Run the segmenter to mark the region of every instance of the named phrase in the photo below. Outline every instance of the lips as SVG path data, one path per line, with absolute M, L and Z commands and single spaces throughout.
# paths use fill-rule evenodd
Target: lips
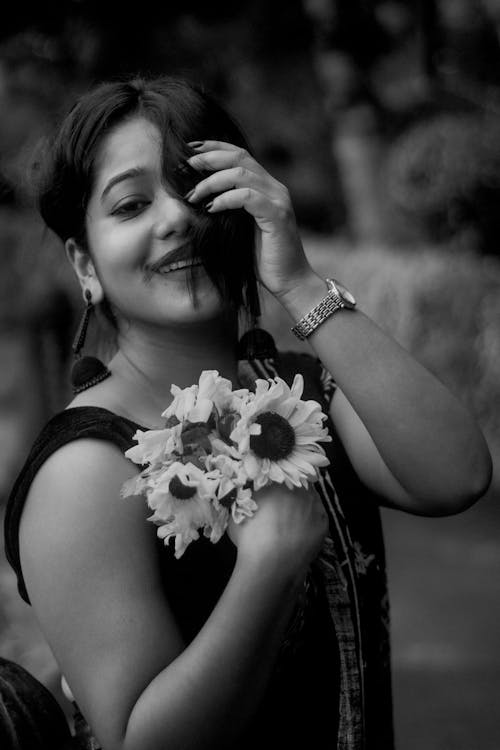
M 200 265 L 200 259 L 193 257 L 191 244 L 185 244 L 173 250 L 168 251 L 154 263 L 149 265 L 146 270 L 150 273 L 164 273 L 193 265 Z
M 188 259 L 179 261 L 165 265 L 163 265 L 155 272 L 162 274 L 166 274 L 170 272 L 175 271 L 186 268 L 195 267 L 201 266 L 201 260 L 196 258 L 192 259 Z

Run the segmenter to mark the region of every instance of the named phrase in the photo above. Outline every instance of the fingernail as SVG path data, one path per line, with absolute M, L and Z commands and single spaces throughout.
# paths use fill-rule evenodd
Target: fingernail
M 178 173 L 185 175 L 189 174 L 189 166 L 186 164 L 188 163 L 180 162 L 181 163 L 177 164 L 174 170 L 177 174 Z
M 207 211 L 209 211 L 212 209 L 213 205 L 213 200 L 212 200 L 208 202 L 204 205 L 204 209 Z
M 204 142 L 202 141 L 192 141 L 194 142 L 189 142 L 187 145 L 196 150 L 202 147 Z
M 196 188 L 193 188 L 184 195 L 184 199 L 186 200 L 190 200 L 190 198 L 194 195 Z

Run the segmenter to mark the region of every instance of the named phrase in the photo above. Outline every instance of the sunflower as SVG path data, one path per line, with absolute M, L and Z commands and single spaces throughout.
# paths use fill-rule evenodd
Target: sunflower
M 182 425 L 178 424 L 168 428 L 143 431 L 138 429 L 133 437 L 137 444 L 128 449 L 124 454 L 127 458 L 135 463 L 142 465 L 148 464 L 153 467 L 157 465 L 162 467 L 169 456 L 182 453 L 183 447 L 181 436 Z
M 253 499 L 253 493 L 252 489 L 243 487 L 235 483 L 229 477 L 223 477 L 218 485 L 217 494 L 214 500 L 214 506 L 222 515 L 225 521 L 225 526 L 227 526 L 230 513 L 233 520 L 236 524 L 240 523 L 246 518 L 252 517 L 258 509 L 258 505 Z
M 253 498 L 253 493 L 249 479 L 243 467 L 241 459 L 235 451 L 230 455 L 230 447 L 219 441 L 222 447 L 229 452 L 211 456 L 207 460 L 207 468 L 220 475 L 213 503 L 215 508 L 221 514 L 226 527 L 231 515 L 235 523 L 241 523 L 245 518 L 253 516 L 258 507 Z
M 173 538 L 176 558 L 180 558 L 191 542 L 199 538 L 201 532 L 214 543 L 222 537 L 231 519 L 238 524 L 259 510 L 252 493 L 272 482 L 285 483 L 287 487 L 304 486 L 319 479 L 319 469 L 330 464 L 320 443 L 331 440 L 323 423 L 326 418 L 317 402 L 301 400 L 304 385 L 302 375 L 296 375 L 291 388 L 279 377 L 268 380 L 257 380 L 255 393 L 244 389 L 233 391 L 230 381 L 220 377 L 216 370 L 202 372 L 198 384 L 182 389 L 172 385 L 173 401 L 163 414 L 167 421 L 164 429 L 137 431 L 134 437 L 137 444 L 125 452 L 125 456 L 141 466 L 141 472 L 123 484 L 121 496 L 143 495 L 153 513 L 148 519 L 158 526 L 157 533 L 167 546 Z
M 256 491 L 271 482 L 284 483 L 290 488 L 297 486 L 306 486 L 318 478 L 319 468 L 329 465 L 329 461 L 319 443 L 332 440 L 322 422 L 326 419 L 317 401 L 301 401 L 304 383 L 302 375 L 296 374 L 291 388 L 279 377 L 267 380 L 257 379 L 255 396 L 241 405 L 241 416 L 230 436 L 242 459 L 244 469 Z
M 205 472 L 195 465 L 189 462 L 185 464 L 176 460 L 161 471 L 150 473 L 144 480 L 146 486 L 141 490 L 146 496 L 148 506 L 154 511 L 148 519 L 158 526 L 157 534 L 167 545 L 172 537 L 175 541 L 175 557 L 180 558 L 191 541 L 198 539 L 200 529 L 214 540 L 219 532 L 220 524 L 217 511 L 211 501 L 215 495 L 219 478 L 217 472 Z
M 170 418 L 174 416 L 181 422 L 188 421 L 192 423 L 207 422 L 215 409 L 219 413 L 226 409 L 232 408 L 234 404 L 238 405 L 240 401 L 249 392 L 242 390 L 232 392 L 232 382 L 220 376 L 217 370 L 206 370 L 201 373 L 198 384 L 182 389 L 175 385 L 171 386 L 171 392 L 174 398 L 168 408 L 162 413 L 163 417 Z

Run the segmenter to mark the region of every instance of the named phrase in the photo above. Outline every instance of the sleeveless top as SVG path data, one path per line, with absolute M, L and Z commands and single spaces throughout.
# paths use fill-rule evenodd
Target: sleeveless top
M 389 636 L 389 613 L 383 540 L 377 497 L 360 483 L 330 419 L 328 425 L 333 442 L 323 444 L 330 462 L 316 485 L 329 516 L 329 532 L 318 557 L 311 566 L 305 586 L 283 640 L 277 664 L 258 713 L 239 748 L 330 748 L 334 750 L 392 750 L 393 740 Z M 35 475 L 48 457 L 64 444 L 83 437 L 110 441 L 123 452 L 135 444 L 133 437 L 137 429 L 147 429 L 102 407 L 72 407 L 54 416 L 40 432 L 15 483 L 7 503 L 4 525 L 6 557 L 17 575 L 20 596 L 29 603 L 19 555 L 19 526 L 24 504 Z M 226 535 L 215 545 L 203 538 L 190 545 L 179 561 L 158 539 L 158 559 L 165 592 L 184 638 L 188 644 L 203 626 L 230 578 L 237 550 Z M 304 375 L 304 399 L 318 400 L 326 414 L 336 385 L 319 360 L 307 354 L 285 353 L 276 360 L 258 360 L 245 363 L 252 377 L 283 377 L 290 385 L 297 371 Z M 98 748 L 87 728 L 88 748 Z M 248 386 L 245 379 L 242 375 L 240 385 Z

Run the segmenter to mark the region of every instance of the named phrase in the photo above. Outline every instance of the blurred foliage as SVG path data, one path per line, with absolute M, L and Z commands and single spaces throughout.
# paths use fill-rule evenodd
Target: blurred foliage
M 474 252 L 463 252 L 458 255 L 452 250 L 436 251 L 434 246 L 421 246 L 403 254 L 394 249 L 371 245 L 354 248 L 346 241 L 332 240 L 308 235 L 305 239 L 306 251 L 312 265 L 320 275 L 341 278 L 359 300 L 360 309 L 371 317 L 432 372 L 475 414 L 485 433 L 496 465 L 496 481 L 500 483 L 500 265 L 495 259 L 485 258 L 479 260 Z M 267 294 L 264 300 L 264 323 L 275 336 L 280 349 L 311 351 L 308 344 L 299 342 L 290 331 L 290 322 L 282 307 Z
M 346 132 L 357 134 L 356 146 L 369 156 L 357 182 L 374 182 L 371 213 L 384 213 L 377 235 L 411 244 L 433 213 L 426 208 L 418 217 L 416 200 L 408 231 L 400 231 L 409 214 L 394 215 L 401 205 L 381 182 L 386 159 L 405 161 L 405 149 L 415 153 L 414 140 L 429 140 L 429 146 L 420 145 L 416 159 L 435 148 L 435 132 L 442 123 L 442 138 L 447 139 L 446 116 L 456 116 L 455 130 L 467 131 L 453 154 L 459 159 L 467 148 L 471 116 L 480 139 L 485 115 L 499 112 L 500 4 L 499 0 L 352 0 L 348 4 L 339 0 L 244 0 L 237 4 L 217 0 L 208 5 L 200 0 L 162 4 L 143 1 L 140 13 L 131 13 L 115 0 L 104 4 L 91 0 L 28 2 L 12 8 L 0 31 L 0 101 L 4 115 L 0 120 L 0 201 L 21 206 L 30 197 L 29 161 L 36 143 L 79 92 L 101 78 L 141 73 L 174 73 L 200 80 L 227 104 L 243 124 L 260 157 L 272 173 L 290 187 L 300 224 L 317 232 L 347 231 L 356 239 L 366 239 L 364 227 L 373 227 L 373 221 L 363 221 L 362 210 L 354 206 L 357 191 L 347 187 L 351 162 L 346 163 L 337 147 L 340 138 L 344 148 Z M 463 200 L 482 232 L 484 195 L 471 178 L 461 184 L 472 191 Z M 398 141 L 395 157 L 391 152 L 395 138 L 408 133 L 410 139 Z M 488 202 L 497 198 L 496 185 L 488 185 Z M 478 242 L 478 250 L 491 252 L 492 242 Z M 429 129 L 419 129 L 412 141 L 412 127 L 428 123 Z M 491 148 L 495 148 L 494 128 L 488 129 Z M 378 187 L 386 205 L 375 195 Z
M 202 82 L 237 115 L 264 166 L 290 189 L 311 262 L 322 274 L 338 276 L 354 291 L 362 308 L 449 386 L 476 413 L 492 449 L 500 482 L 500 268 L 498 241 L 500 184 L 500 0 L 239 0 L 147 2 L 132 8 L 116 0 L 23 0 L 3 13 L 0 37 L 0 352 L 4 365 L 0 379 L 0 496 L 5 493 L 36 430 L 48 414 L 64 405 L 68 393 L 64 383 L 71 333 L 82 304 L 58 240 L 44 231 L 33 207 L 33 181 L 29 167 L 40 142 L 81 91 L 103 78 L 137 74 L 180 74 Z M 11 570 L 0 564 L 0 639 L 2 655 L 24 664 L 60 698 L 56 664 L 29 611 L 17 596 Z M 280 348 L 304 348 L 290 333 L 290 323 L 275 300 L 265 297 L 264 322 L 276 336 Z
M 0 35 L 0 101 L 10 114 L 5 123 L 6 133 L 0 132 L 0 173 L 21 202 L 26 184 L 18 178 L 27 164 L 17 165 L 41 133 L 49 131 L 58 115 L 65 111 L 77 93 L 96 81 L 106 78 L 139 74 L 176 74 L 200 81 L 229 106 L 272 171 L 294 190 L 297 213 L 304 222 L 319 230 L 330 231 L 343 221 L 342 196 L 329 145 L 329 129 L 322 112 L 320 88 L 313 67 L 307 18 L 298 0 L 287 3 L 243 2 L 236 6 L 221 2 L 211 3 L 209 9 L 202 3 L 158 5 L 144 1 L 140 14 L 126 12 L 122 4 L 82 2 L 53 3 L 18 19 L 19 28 L 11 21 L 11 33 Z
M 431 240 L 439 243 L 454 240 L 457 244 L 484 254 L 499 255 L 500 219 L 498 204 L 500 193 L 500 114 L 464 114 L 460 116 L 446 113 L 427 119 L 406 130 L 394 143 L 389 152 L 386 165 L 389 193 L 395 205 L 399 207 L 409 219 L 417 223 L 422 233 Z
M 48 1 L 42 4 L 31 1 L 12 7 L 0 30 L 0 233 L 1 265 L 0 330 L 29 330 L 34 354 L 44 372 L 50 370 L 43 392 L 49 412 L 63 395 L 60 370 L 66 368 L 69 335 L 82 301 L 55 237 L 44 233 L 33 207 L 33 181 L 30 166 L 43 139 L 79 93 L 100 79 L 140 73 L 182 75 L 203 82 L 237 116 L 265 167 L 289 188 L 302 230 L 340 238 L 357 251 L 360 278 L 371 278 L 368 296 L 393 288 L 403 270 L 411 267 L 413 275 L 402 284 L 408 299 L 395 314 L 387 301 L 375 310 L 378 320 L 412 320 L 409 342 L 430 366 L 450 375 L 484 367 L 479 381 L 472 373 L 460 387 L 484 419 L 488 397 L 494 401 L 498 366 L 498 332 L 490 322 L 498 310 L 482 276 L 486 256 L 497 269 L 500 183 L 500 0 L 276 0 L 170 2 L 162 5 L 144 0 L 138 14 L 115 0 L 104 4 L 93 0 Z M 468 361 L 456 336 L 464 298 L 474 301 L 463 318 L 478 329 L 464 338 L 475 342 Z M 368 248 L 382 247 L 378 269 L 372 268 Z M 441 257 L 457 276 L 448 290 Z M 435 287 L 439 292 L 430 307 L 426 300 Z M 478 323 L 477 305 L 486 317 Z

